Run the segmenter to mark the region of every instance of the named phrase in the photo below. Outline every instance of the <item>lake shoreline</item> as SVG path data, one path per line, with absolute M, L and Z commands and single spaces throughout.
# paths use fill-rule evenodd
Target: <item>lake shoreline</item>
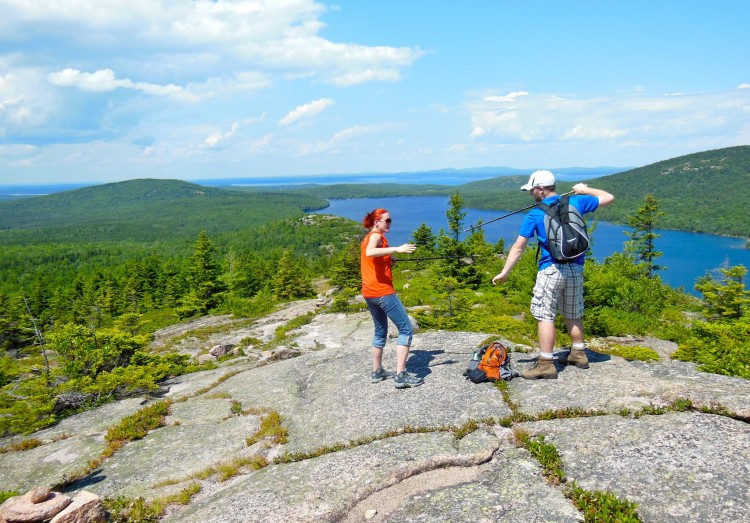
M 655 231 L 679 232 L 693 234 L 702 234 L 720 237 L 730 239 L 741 240 L 746 242 L 744 249 L 750 250 L 750 237 L 747 237 L 696 231 L 692 230 L 676 229 L 658 229 Z M 515 212 L 511 210 L 504 210 L 486 209 L 471 207 L 465 207 L 465 211 L 493 212 L 501 216 L 508 213 Z M 325 198 L 326 200 L 339 202 L 343 201 L 369 199 L 377 199 L 375 198 Z M 420 196 L 413 196 L 406 195 L 402 196 L 388 196 L 383 198 L 422 198 L 435 197 L 430 195 Z M 597 220 L 597 223 L 606 223 L 617 226 L 627 227 L 627 224 L 613 221 L 601 221 Z M 330 202 L 329 205 L 320 209 L 315 210 L 316 213 L 331 207 Z

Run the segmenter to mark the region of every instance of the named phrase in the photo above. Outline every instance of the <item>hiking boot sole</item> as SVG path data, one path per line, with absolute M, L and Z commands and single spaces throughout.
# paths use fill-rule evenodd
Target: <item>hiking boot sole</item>
M 423 382 L 425 381 L 420 381 L 422 382 L 410 384 L 412 383 L 396 383 L 394 387 L 398 389 L 411 388 L 420 386 L 425 383 Z
M 558 375 L 557 374 L 551 375 L 547 375 L 529 376 L 525 376 L 522 372 L 521 376 L 525 379 L 531 379 L 529 380 L 538 379 L 557 379 Z
M 574 366 L 581 369 L 589 369 L 589 362 L 587 357 L 585 362 L 576 361 L 578 362 L 570 362 L 570 354 L 568 354 L 557 359 L 559 363 L 565 366 Z

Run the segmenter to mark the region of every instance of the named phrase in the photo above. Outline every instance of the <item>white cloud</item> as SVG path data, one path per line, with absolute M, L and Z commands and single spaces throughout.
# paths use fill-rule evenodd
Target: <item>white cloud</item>
M 741 89 L 748 89 L 750 88 L 750 84 L 748 83 L 745 83 L 741 84 L 736 88 Z
M 139 82 L 134 82 L 128 79 L 117 79 L 114 72 L 110 69 L 99 70 L 92 73 L 85 73 L 75 69 L 68 68 L 61 71 L 49 74 L 49 79 L 52 84 L 65 87 L 76 87 L 84 91 L 95 92 L 109 92 L 120 88 L 136 90 L 150 95 L 171 97 L 189 101 L 197 101 L 199 97 L 173 84 L 161 85 Z
M 213 147 L 217 146 L 220 142 L 228 139 L 235 135 L 236 132 L 239 127 L 239 124 L 235 122 L 231 126 L 230 130 L 224 133 L 215 133 L 206 138 L 205 142 L 208 147 Z
M 350 139 L 354 137 L 372 134 L 382 130 L 384 126 L 378 125 L 360 125 L 344 129 L 334 134 L 334 135 L 331 139 L 331 143 L 335 143 Z
M 44 80 L 44 76 L 32 68 L 11 68 L 6 72 L 0 71 L 0 137 L 8 135 L 26 135 L 48 124 L 54 117 L 55 109 L 60 103 L 59 97 Z
M 661 96 L 647 96 L 641 93 L 612 97 L 585 98 L 550 94 L 512 93 L 505 95 L 478 96 L 467 104 L 471 116 L 471 138 L 484 140 L 491 143 L 520 143 L 605 142 L 627 139 L 634 142 L 642 142 L 648 140 L 726 133 L 728 129 L 739 130 L 750 115 L 750 93 L 743 90 L 701 94 L 672 94 Z
M 368 70 L 356 71 L 339 74 L 333 74 L 330 81 L 334 84 L 339 86 L 346 87 L 373 81 L 381 81 L 394 82 L 401 79 L 400 72 L 395 69 L 370 69 Z
M 326 26 L 318 19 L 326 10 L 326 6 L 312 0 L 249 0 L 229 1 L 195 0 L 188 2 L 181 0 L 73 0 L 66 2 L 47 0 L 3 0 L 8 6 L 0 23 L 0 33 L 19 41 L 41 35 L 55 43 L 47 48 L 59 49 L 62 61 L 77 55 L 112 57 L 127 53 L 129 68 L 137 69 L 154 60 L 163 62 L 163 68 L 183 76 L 205 74 L 201 67 L 172 68 L 172 60 L 208 66 L 203 60 L 207 55 L 214 60 L 214 72 L 226 67 L 243 67 L 269 73 L 307 73 L 343 87 L 371 81 L 394 81 L 400 79 L 400 69 L 408 66 L 425 54 L 421 50 L 406 47 L 372 46 L 332 42 L 317 35 Z
M 482 99 L 487 102 L 511 102 L 515 99 L 522 96 L 526 96 L 531 94 L 525 91 L 515 91 L 517 92 L 512 92 L 502 96 L 486 96 Z
M 329 107 L 335 104 L 334 100 L 327 98 L 322 98 L 306 104 L 298 106 L 287 114 L 287 115 L 278 121 L 279 125 L 286 126 L 304 118 L 310 118 L 320 113 Z
M 240 126 L 247 126 L 256 124 L 263 121 L 267 115 L 264 112 L 260 117 L 250 118 L 244 120 L 240 122 L 233 122 L 230 127 L 230 129 L 224 132 L 215 132 L 209 135 L 205 140 L 205 145 L 210 148 L 215 148 L 220 144 L 227 141 L 235 136 L 240 128 Z
M 57 165 L 70 165 L 84 156 L 92 173 L 99 164 L 91 159 L 92 151 L 116 151 L 124 166 L 140 161 L 158 170 L 182 161 L 193 160 L 242 162 L 254 154 L 293 156 L 302 140 L 312 143 L 322 140 L 302 125 L 287 130 L 296 137 L 272 135 L 276 123 L 282 129 L 315 117 L 336 103 L 330 91 L 371 82 L 393 82 L 401 80 L 404 70 L 425 54 L 417 48 L 338 42 L 325 38 L 322 18 L 328 10 L 341 9 L 313 0 L 71 0 L 1 0 L 0 48 L 18 50 L 0 55 L 0 144 L 25 143 L 42 146 L 36 162 L 47 162 L 51 173 Z M 247 116 L 263 110 L 275 117 L 256 132 L 247 131 Z M 307 89 L 318 94 L 309 97 L 314 100 L 283 115 L 294 104 L 287 95 Z M 322 139 L 323 149 L 330 150 L 334 141 Z
M 304 144 L 298 147 L 297 151 L 299 155 L 308 155 L 326 152 L 336 151 L 341 145 L 351 141 L 357 137 L 370 135 L 382 132 L 384 130 L 392 126 L 386 125 L 358 125 L 343 129 L 335 133 L 328 141 L 311 144 Z

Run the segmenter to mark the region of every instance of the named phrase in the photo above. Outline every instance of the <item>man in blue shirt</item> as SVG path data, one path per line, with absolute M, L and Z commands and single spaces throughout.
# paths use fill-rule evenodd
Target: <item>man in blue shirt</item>
M 529 212 L 522 223 L 518 238 L 510 249 L 503 270 L 491 280 L 493 284 L 505 282 L 518 261 L 530 238 L 536 236 L 541 246 L 541 253 L 538 263 L 538 272 L 531 302 L 531 314 L 537 320 L 540 356 L 533 368 L 522 371 L 521 375 L 526 379 L 557 378 L 557 370 L 554 363 L 553 352 L 556 334 L 554 323 L 558 310 L 562 313 L 572 344 L 568 357 L 560 363 L 575 365 L 580 368 L 588 368 L 588 359 L 585 352 L 582 318 L 584 309 L 583 298 L 583 276 L 584 254 L 569 262 L 561 262 L 553 258 L 549 253 L 544 222 L 545 211 L 537 207 Z M 605 191 L 591 188 L 582 182 L 572 187 L 574 195 L 570 197 L 570 203 L 583 215 L 614 202 L 614 196 Z M 541 170 L 532 173 L 528 182 L 521 189 L 529 192 L 537 203 L 553 204 L 561 197 L 555 192 L 555 177 L 550 171 Z

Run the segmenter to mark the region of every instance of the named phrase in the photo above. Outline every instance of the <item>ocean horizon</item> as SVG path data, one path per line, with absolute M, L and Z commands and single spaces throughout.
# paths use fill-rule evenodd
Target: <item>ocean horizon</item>
M 483 167 L 472 169 L 447 169 L 419 172 L 401 172 L 389 173 L 371 172 L 347 174 L 334 174 L 261 177 L 249 177 L 182 180 L 187 182 L 209 187 L 225 188 L 251 186 L 260 187 L 351 184 L 373 184 L 378 183 L 416 185 L 430 184 L 452 186 L 456 186 L 472 182 L 505 176 L 520 176 L 530 174 L 534 169 L 520 169 L 501 167 L 495 168 Z M 51 183 L 29 184 L 0 184 L 0 199 L 21 198 L 46 195 L 93 186 L 118 182 L 101 182 L 79 183 L 69 182 L 57 184 Z M 580 168 L 566 168 L 550 169 L 563 181 L 579 181 L 621 172 L 628 169 L 615 167 Z

